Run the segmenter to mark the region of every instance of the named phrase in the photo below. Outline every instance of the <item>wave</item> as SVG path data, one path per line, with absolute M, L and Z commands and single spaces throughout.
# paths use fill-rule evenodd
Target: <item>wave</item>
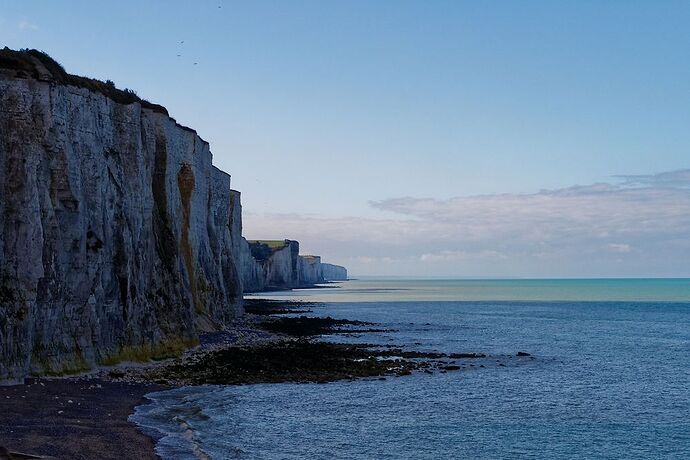
M 203 449 L 198 426 L 209 420 L 199 402 L 200 398 L 209 391 L 206 387 L 183 387 L 176 389 L 151 393 L 144 396 L 151 402 L 135 407 L 135 412 L 128 419 L 139 426 L 141 430 L 157 441 L 155 451 L 162 459 L 190 459 L 207 460 L 212 457 Z

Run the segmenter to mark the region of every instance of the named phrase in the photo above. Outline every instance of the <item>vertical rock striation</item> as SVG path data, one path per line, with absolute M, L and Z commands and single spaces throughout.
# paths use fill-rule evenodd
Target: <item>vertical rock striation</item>
M 242 293 L 313 285 L 326 279 L 347 279 L 345 268 L 321 264 L 319 256 L 300 256 L 297 240 L 247 241 L 242 235 L 241 193 L 231 189 L 231 177 L 213 166 L 209 145 L 192 130 L 176 123 L 163 107 L 144 101 L 130 91 L 120 91 L 111 83 L 71 75 L 45 54 L 32 50 L 18 52 L 0 49 L 0 381 L 18 380 L 27 375 L 62 374 L 87 370 L 97 365 L 169 355 L 198 342 L 199 332 L 222 329 L 242 312 Z
M 252 255 L 249 243 L 242 235 L 242 214 L 241 195 L 239 191 L 231 190 L 231 232 L 233 252 L 236 267 L 237 267 L 243 292 L 257 292 L 265 290 L 266 280 L 262 265 L 256 261 Z
M 254 240 L 248 242 L 251 258 L 255 264 L 259 265 L 259 273 L 263 280 L 262 282 L 264 290 L 275 290 L 295 288 L 300 286 L 299 271 L 299 244 L 297 241 L 287 240 Z
M 192 130 L 178 125 L 162 108 L 139 100 L 119 102 L 110 93 L 90 88 L 86 83 L 75 85 L 49 61 L 4 50 L 0 56 L 0 379 L 20 378 L 26 375 L 74 372 L 126 358 L 142 358 L 196 342 L 199 331 L 221 328 L 241 312 L 242 286 L 235 262 L 241 243 L 233 200 L 240 196 L 230 189 L 230 176 L 213 167 L 209 145 Z

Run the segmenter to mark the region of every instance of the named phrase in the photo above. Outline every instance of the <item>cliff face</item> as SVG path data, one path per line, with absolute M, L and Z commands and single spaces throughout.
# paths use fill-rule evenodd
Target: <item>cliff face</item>
M 251 270 L 251 264 L 254 263 L 259 268 L 252 268 L 263 280 L 257 284 L 262 284 L 264 289 L 270 290 L 294 288 L 299 286 L 299 242 L 291 240 L 274 240 L 269 241 L 249 241 L 250 258 L 246 265 Z
M 75 371 L 127 357 L 143 357 L 195 342 L 198 332 L 221 327 L 241 312 L 242 287 L 236 265 L 243 244 L 233 203 L 240 195 L 230 189 L 230 176 L 212 167 L 209 146 L 191 130 L 180 126 L 163 111 L 142 107 L 141 103 L 120 104 L 100 93 L 51 81 L 50 73 L 36 61 L 38 79 L 0 69 L 0 379 L 18 378 L 30 373 L 42 374 Z
M 300 269 L 299 278 L 299 284 L 302 286 L 306 286 L 324 282 L 321 259 L 319 256 L 305 255 L 299 257 L 299 265 Z
M 266 288 L 281 288 L 286 287 L 291 288 L 299 285 L 299 267 L 298 263 L 299 245 L 298 241 L 286 240 L 286 246 L 275 251 L 263 264 L 266 282 Z
M 242 238 L 239 255 L 239 261 L 237 265 L 240 271 L 242 280 L 243 292 L 256 292 L 265 291 L 267 280 L 263 265 L 256 260 L 252 255 L 250 245 L 246 239 Z
M 237 256 L 236 264 L 241 274 L 244 292 L 258 292 L 266 290 L 280 290 L 311 286 L 329 280 L 347 280 L 347 270 L 343 267 L 336 265 L 321 263 L 321 256 L 305 255 L 299 255 L 299 242 L 290 240 L 258 240 L 248 241 L 243 238 L 238 242 L 239 247 L 235 252 Z M 239 197 L 233 202 L 235 207 L 240 207 Z M 241 215 L 238 211 L 236 219 L 241 219 Z
M 243 292 L 255 292 L 264 291 L 266 280 L 263 268 L 252 255 L 249 243 L 242 235 L 242 214 L 241 195 L 239 191 L 231 190 L 231 232 L 233 251 L 236 266 L 239 273 Z
M 347 272 L 346 268 L 338 265 L 331 264 L 325 263 L 321 264 L 322 269 L 322 273 L 324 280 L 329 281 L 342 281 L 347 280 Z
M 221 329 L 242 312 L 242 293 L 274 289 L 287 289 L 322 282 L 325 272 L 318 256 L 299 256 L 299 242 L 289 240 L 249 242 L 242 236 L 242 208 L 239 192 L 231 189 L 230 176 L 212 166 L 209 146 L 193 130 L 177 125 L 164 108 L 141 99 L 132 92 L 117 90 L 113 84 L 67 74 L 61 66 L 39 51 L 15 52 L 6 48 L 0 51 L 0 381 L 17 380 L 27 375 L 61 374 L 86 370 L 99 364 L 169 355 L 197 342 L 199 332 Z

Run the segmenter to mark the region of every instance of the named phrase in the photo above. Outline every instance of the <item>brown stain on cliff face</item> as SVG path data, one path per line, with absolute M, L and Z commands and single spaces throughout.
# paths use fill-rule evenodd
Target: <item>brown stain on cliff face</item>
M 229 209 L 230 209 L 227 227 L 229 230 L 231 235 L 232 235 L 232 231 L 234 220 L 233 211 L 236 204 L 236 199 L 234 193 L 231 192 L 229 196 Z
M 168 213 L 167 191 L 166 182 L 167 160 L 167 151 L 165 138 L 161 137 L 157 137 L 156 142 L 152 183 L 152 191 L 155 206 L 153 216 L 154 233 L 156 237 L 156 242 L 157 252 L 165 267 L 169 273 L 176 273 L 176 263 L 178 252 L 176 239 L 171 229 Z
M 178 187 L 181 199 L 183 219 L 180 246 L 189 279 L 193 302 L 196 312 L 201 313 L 205 310 L 198 297 L 197 283 L 194 268 L 192 249 L 189 238 L 189 232 L 191 212 L 191 199 L 195 186 L 195 180 L 193 171 L 189 164 L 183 164 L 180 169 L 177 176 Z

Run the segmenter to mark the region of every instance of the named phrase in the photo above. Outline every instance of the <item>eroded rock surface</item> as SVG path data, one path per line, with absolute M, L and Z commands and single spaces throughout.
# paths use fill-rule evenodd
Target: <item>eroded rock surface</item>
M 221 330 L 242 312 L 242 293 L 298 287 L 324 281 L 320 257 L 300 256 L 298 241 L 248 242 L 242 235 L 241 193 L 231 189 L 231 177 L 213 166 L 209 145 L 191 129 L 178 125 L 164 107 L 143 100 L 132 91 L 116 89 L 115 84 L 69 74 L 46 54 L 35 50 L 14 51 L 0 48 L 0 381 L 19 380 L 28 375 L 64 374 L 92 369 L 95 365 L 170 356 L 198 342 L 200 332 Z
M 164 112 L 139 102 L 119 103 L 97 91 L 61 83 L 36 58 L 34 73 L 0 68 L 0 380 L 21 378 L 26 375 L 73 372 L 130 357 L 143 357 L 195 343 L 199 332 L 221 328 L 242 311 L 242 288 L 235 261 L 241 239 L 234 222 L 230 176 L 212 166 L 209 145 L 192 130 L 179 125 Z

